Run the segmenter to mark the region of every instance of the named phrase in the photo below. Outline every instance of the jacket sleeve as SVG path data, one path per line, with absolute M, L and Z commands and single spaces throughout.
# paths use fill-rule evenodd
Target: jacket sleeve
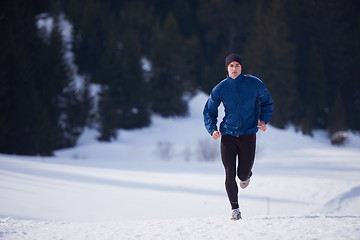
M 259 89 L 259 94 L 258 98 L 260 103 L 260 120 L 266 122 L 264 123 L 268 123 L 270 120 L 272 116 L 273 112 L 273 105 L 274 103 L 270 93 L 264 84 L 261 81 L 261 85 Z
M 211 94 L 206 103 L 203 111 L 204 123 L 206 128 L 211 136 L 213 132 L 217 130 L 217 122 L 218 112 L 218 108 L 221 102 L 220 98 L 219 97 L 219 91 L 218 87 L 216 87 L 212 90 Z

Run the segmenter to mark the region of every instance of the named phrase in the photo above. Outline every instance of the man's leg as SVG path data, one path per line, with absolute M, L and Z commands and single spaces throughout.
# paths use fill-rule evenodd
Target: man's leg
M 245 181 L 249 179 L 252 175 L 252 170 L 251 172 L 254 163 L 256 144 L 256 134 L 246 134 L 248 135 L 243 135 L 239 137 L 238 146 L 240 150 L 238 158 L 239 156 L 238 171 L 237 169 L 238 176 L 241 181 Z
M 234 142 L 234 137 L 230 135 L 223 135 L 221 138 L 221 154 L 222 160 L 225 170 L 226 175 L 225 184 L 226 190 L 232 209 L 236 209 L 239 208 L 238 201 L 238 187 L 236 181 L 236 164 L 237 148 L 235 143 Z

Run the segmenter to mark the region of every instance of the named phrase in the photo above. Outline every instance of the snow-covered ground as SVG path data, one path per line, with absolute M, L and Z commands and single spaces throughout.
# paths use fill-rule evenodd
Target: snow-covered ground
M 318 130 L 313 138 L 297 133 L 294 129 L 280 130 L 269 126 L 267 133 L 259 132 L 257 154 L 251 182 L 248 188 L 239 191 L 239 199 L 243 220 L 230 222 L 230 208 L 224 188 L 224 173 L 219 154 L 219 141 L 213 141 L 203 127 L 202 110 L 207 96 L 199 94 L 191 101 L 189 117 L 166 119 L 154 116 L 152 126 L 148 128 L 119 132 L 118 140 L 108 143 L 96 143 L 97 132 L 88 128 L 79 140 L 77 147 L 56 152 L 56 157 L 29 157 L 9 155 L 0 155 L 0 238 L 7 239 L 212 239 L 360 239 L 360 136 L 349 132 L 349 140 L 346 146 L 338 147 L 331 146 L 324 132 Z

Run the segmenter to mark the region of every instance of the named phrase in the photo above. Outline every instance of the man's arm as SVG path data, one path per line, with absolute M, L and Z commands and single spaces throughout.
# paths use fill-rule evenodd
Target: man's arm
M 258 97 L 258 98 L 260 102 L 260 123 L 263 122 L 264 122 L 265 125 L 271 119 L 273 112 L 273 105 L 274 103 L 269 91 L 268 90 L 265 86 L 264 83 Z M 261 123 L 260 126 L 263 126 Z
M 217 132 L 217 122 L 218 112 L 218 108 L 221 102 L 220 98 L 218 96 L 218 89 L 215 87 L 206 103 L 203 111 L 204 123 L 207 130 L 210 135 L 215 139 L 214 136 L 217 136 L 217 134 L 214 135 L 215 132 Z

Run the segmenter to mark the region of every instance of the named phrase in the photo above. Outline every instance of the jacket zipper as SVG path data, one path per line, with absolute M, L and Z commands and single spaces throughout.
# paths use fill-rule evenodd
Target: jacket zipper
M 237 95 L 238 96 L 237 109 L 239 112 L 240 100 L 240 94 L 239 89 L 240 81 L 236 81 L 235 79 L 235 83 Z M 239 132 L 237 133 L 237 137 L 241 136 L 240 135 L 241 124 L 241 120 L 240 111 L 239 113 L 239 118 L 240 116 L 239 123 Z

